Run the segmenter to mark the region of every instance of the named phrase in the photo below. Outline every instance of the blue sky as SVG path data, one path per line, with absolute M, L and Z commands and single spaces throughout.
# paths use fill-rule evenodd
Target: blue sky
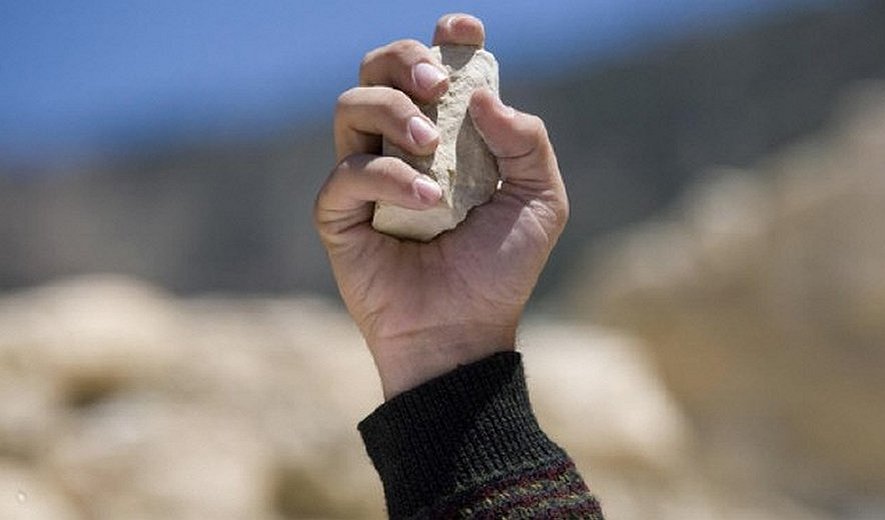
M 739 19 L 781 9 L 827 4 L 826 0 L 523 0 L 471 2 L 429 2 L 393 0 L 378 2 L 252 0 L 248 2 L 165 0 L 92 0 L 78 3 L 65 0 L 0 1 L 0 157 L 23 159 L 91 152 L 130 140 L 160 135 L 250 132 L 308 118 L 328 116 L 338 92 L 354 83 L 358 63 L 365 51 L 398 38 L 429 39 L 435 18 L 448 11 L 468 11 L 483 18 L 488 32 L 488 45 L 502 63 L 502 78 L 554 73 L 574 60 L 594 60 L 633 50 L 682 33 L 727 25 Z

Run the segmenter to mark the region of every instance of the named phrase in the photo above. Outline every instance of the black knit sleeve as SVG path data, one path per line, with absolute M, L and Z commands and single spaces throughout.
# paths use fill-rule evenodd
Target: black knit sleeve
M 395 518 L 603 518 L 599 504 L 589 492 L 568 455 L 541 431 L 530 406 L 521 359 L 519 353 L 505 352 L 457 369 L 398 396 L 385 403 L 358 425 L 368 452 L 383 482 L 389 515 Z

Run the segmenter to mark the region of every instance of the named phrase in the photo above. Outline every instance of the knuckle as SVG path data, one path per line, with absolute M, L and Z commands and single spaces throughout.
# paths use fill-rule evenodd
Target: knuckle
M 373 174 L 376 182 L 380 185 L 389 187 L 386 189 L 391 193 L 397 192 L 400 197 L 405 197 L 411 194 L 411 176 L 407 171 L 408 166 L 399 158 L 385 156 L 376 159 Z
M 545 123 L 541 118 L 535 115 L 529 115 L 527 121 L 527 129 L 529 134 L 540 141 L 544 141 L 548 139 L 548 135 Z
M 357 94 L 357 87 L 354 87 L 345 91 L 338 96 L 335 107 L 336 115 L 346 108 L 354 104 L 354 98 Z
M 419 111 L 417 106 L 406 94 L 401 91 L 394 89 L 390 89 L 384 93 L 381 108 L 387 117 L 399 120 L 405 120 L 414 115 L 418 115 Z
M 395 181 L 397 177 L 396 172 L 395 157 L 380 157 L 376 163 L 376 169 L 375 173 L 379 181 L 387 183 L 390 183 Z
M 408 117 L 416 114 L 420 111 L 417 106 L 404 92 L 397 90 L 391 90 L 390 94 L 389 103 L 392 110 L 404 117 Z
M 422 43 L 413 39 L 406 39 L 396 41 L 384 46 L 371 51 L 364 56 L 360 64 L 360 75 L 365 76 L 367 71 L 379 63 L 385 61 L 397 61 L 404 62 L 409 61 L 409 58 L 420 52 L 425 47 Z
M 362 78 L 366 76 L 367 71 L 371 68 L 373 63 L 375 63 L 381 53 L 384 52 L 384 47 L 382 47 L 368 52 L 364 55 L 360 63 L 359 70 L 359 77 Z
M 360 65 L 360 83 L 367 86 L 389 85 L 407 89 L 411 87 L 411 74 L 412 66 L 423 59 L 427 59 L 429 55 L 427 47 L 417 40 L 411 39 L 405 39 L 396 41 L 372 51 L 365 55 Z
M 414 39 L 404 39 L 391 43 L 387 48 L 388 55 L 399 57 L 406 57 L 421 51 L 425 47 L 422 43 Z
M 555 165 L 555 156 L 546 125 L 540 117 L 533 115 L 527 115 L 527 123 L 525 128 L 526 136 L 532 144 L 532 148 L 535 152 L 539 160 L 546 162 L 552 161 Z

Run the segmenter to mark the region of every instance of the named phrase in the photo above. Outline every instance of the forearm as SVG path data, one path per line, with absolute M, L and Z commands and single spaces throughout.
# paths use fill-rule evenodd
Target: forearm
M 369 453 L 383 481 L 390 518 L 409 518 L 467 516 L 526 518 L 541 516 L 562 516 L 588 518 L 603 518 L 598 502 L 589 492 L 570 458 L 541 431 L 530 406 L 519 354 L 507 351 L 462 367 L 391 399 L 362 422 L 359 427 Z

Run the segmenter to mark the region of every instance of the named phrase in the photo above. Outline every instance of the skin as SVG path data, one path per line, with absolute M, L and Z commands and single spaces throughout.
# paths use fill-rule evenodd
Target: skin
M 520 316 L 540 273 L 568 218 L 568 201 L 555 156 L 542 120 L 506 106 L 490 91 L 476 91 L 468 108 L 475 125 L 497 159 L 503 183 L 490 202 L 473 209 L 462 224 L 428 243 L 401 240 L 375 231 L 371 226 L 375 201 L 383 201 L 413 209 L 426 209 L 436 204 L 442 194 L 438 185 L 397 158 L 379 156 L 382 135 L 414 154 L 430 154 L 438 144 L 438 133 L 414 103 L 433 101 L 449 88 L 445 79 L 434 84 L 433 68 L 442 68 L 420 41 L 401 40 L 367 53 L 360 67 L 360 85 L 341 94 L 334 117 L 337 163 L 317 197 L 314 214 L 316 228 L 325 246 L 342 298 L 364 337 L 379 373 L 386 400 L 460 366 L 502 351 L 513 350 Z M 449 14 L 437 21 L 433 45 L 449 43 L 483 45 L 485 34 L 481 21 L 466 14 Z

